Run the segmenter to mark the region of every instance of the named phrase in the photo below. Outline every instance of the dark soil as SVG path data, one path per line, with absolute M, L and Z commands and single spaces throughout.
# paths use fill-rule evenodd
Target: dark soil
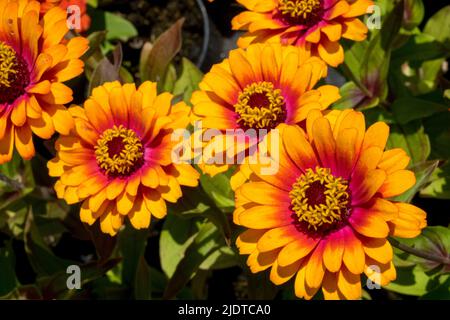
M 108 2 L 101 7 L 102 10 L 114 12 L 118 13 L 134 24 L 138 31 L 139 36 L 129 41 L 124 47 L 124 55 L 134 66 L 139 59 L 142 46 L 146 41 L 154 42 L 159 36 L 181 18 L 185 18 L 183 29 L 183 43 L 181 51 L 175 59 L 176 63 L 184 56 L 196 63 L 201 53 L 203 42 L 204 24 L 203 17 L 196 0 L 124 0 L 115 0 Z

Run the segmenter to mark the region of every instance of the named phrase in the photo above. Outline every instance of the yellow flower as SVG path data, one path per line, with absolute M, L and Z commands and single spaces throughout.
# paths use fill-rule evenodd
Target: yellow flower
M 315 88 L 318 81 L 327 75 L 327 66 L 323 61 L 315 57 L 310 58 L 302 49 L 291 46 L 282 46 L 278 44 L 258 44 L 250 46 L 247 50 L 239 49 L 231 51 L 228 59 L 212 67 L 211 71 L 206 74 L 200 85 L 200 90 L 195 92 L 192 97 L 193 111 L 192 122 L 201 121 L 203 130 L 216 129 L 221 132 L 204 146 L 205 151 L 203 156 L 207 157 L 208 149 L 215 148 L 220 141 L 224 141 L 222 150 L 215 150 L 216 154 L 230 147 L 227 143 L 236 139 L 229 131 L 234 129 L 237 135 L 239 130 L 262 129 L 269 131 L 281 124 L 296 124 L 302 122 L 310 110 L 323 110 L 340 98 L 338 87 L 325 85 Z M 228 164 L 204 164 L 200 165 L 204 172 L 213 175 L 225 171 L 229 168 Z M 236 153 L 245 153 L 248 157 L 249 143 L 247 137 L 243 146 L 235 148 Z M 237 175 L 232 180 L 234 185 L 239 184 Z M 210 159 L 204 159 L 206 163 Z
M 73 119 L 63 105 L 72 101 L 72 90 L 62 83 L 79 75 L 83 72 L 84 64 L 79 58 L 88 48 L 88 40 L 81 37 L 75 37 L 68 41 L 63 39 L 68 30 L 66 23 L 66 12 L 59 8 L 53 8 L 39 20 L 40 6 L 39 2 L 26 0 L 16 1 L 0 0 L 0 164 L 10 161 L 15 145 L 18 152 L 25 160 L 33 157 L 35 153 L 32 137 L 32 133 L 44 139 L 49 139 L 55 131 L 66 135 L 73 126 Z
M 249 228 L 236 239 L 241 254 L 249 254 L 247 264 L 254 273 L 270 268 L 270 280 L 278 286 L 295 277 L 295 293 L 297 297 L 311 299 L 321 287 L 326 299 L 358 299 L 362 296 L 360 274 L 365 273 L 373 282 L 384 286 L 396 278 L 396 271 L 392 262 L 393 250 L 387 239 L 389 235 L 407 238 L 415 238 L 426 225 L 426 215 L 424 211 L 412 205 L 388 199 L 401 194 L 413 186 L 416 182 L 414 173 L 405 169 L 411 160 L 401 148 L 384 151 L 389 132 L 388 125 L 379 121 L 366 130 L 363 113 L 350 110 L 329 112 L 326 116 L 314 110 L 309 113 L 306 123 L 306 132 L 298 126 L 282 126 L 279 131 L 282 139 L 278 172 L 273 175 L 261 175 L 262 164 L 250 165 L 250 180 L 236 190 L 236 209 L 234 213 L 234 223 Z
M 371 0 L 237 0 L 248 10 L 235 17 L 232 22 L 233 29 L 248 31 L 238 40 L 238 45 L 242 48 L 248 47 L 251 43 L 273 42 L 302 47 L 313 55 L 318 56 L 331 66 L 336 67 L 344 61 L 344 51 L 338 40 L 344 38 L 356 41 L 365 40 L 368 29 L 357 17 L 364 15 L 373 3 Z
M 172 132 L 177 129 L 184 129 L 189 123 L 189 108 L 183 103 L 171 105 L 172 95 L 168 93 L 157 95 L 156 83 L 146 82 L 137 89 L 134 84 L 122 85 L 115 81 L 94 89 L 92 95 L 84 104 L 84 108 L 74 106 L 68 109 L 74 118 L 75 126 L 69 135 L 60 137 L 56 143 L 57 156 L 48 163 L 50 176 L 59 177 L 55 189 L 59 198 L 63 198 L 70 204 L 82 202 L 80 216 L 82 221 L 91 225 L 99 218 L 102 231 L 114 236 L 122 226 L 124 218 L 128 217 L 135 229 L 148 228 L 152 215 L 160 219 L 166 215 L 166 201 L 175 202 L 182 196 L 180 185 L 197 186 L 199 173 L 188 164 L 172 164 L 172 150 L 175 144 L 172 140 Z

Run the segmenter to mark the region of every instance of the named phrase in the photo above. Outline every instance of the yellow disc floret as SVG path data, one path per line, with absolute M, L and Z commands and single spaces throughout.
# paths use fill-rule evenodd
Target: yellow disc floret
M 303 175 L 301 175 L 293 185 L 290 194 L 292 209 L 297 216 L 299 222 L 306 222 L 308 229 L 312 229 L 317 230 L 323 226 L 330 227 L 337 222 L 342 220 L 347 214 L 347 207 L 349 203 L 348 182 L 341 177 L 336 177 L 332 175 L 330 169 L 317 167 L 315 170 L 307 169 Z
M 298 18 L 307 19 L 309 15 L 314 14 L 321 6 L 320 0 L 279 0 L 279 10 L 283 15 L 288 16 L 292 18 Z
M 14 49 L 8 45 L 0 41 L 0 86 L 11 87 L 11 74 L 17 74 L 18 70 L 16 69 L 17 63 L 16 53 Z
M 272 129 L 285 120 L 286 114 L 285 102 L 280 89 L 275 89 L 273 84 L 269 82 L 257 82 L 249 85 L 242 91 L 238 98 L 238 103 L 234 106 L 235 110 L 239 117 L 236 122 L 243 128 L 264 129 Z
M 143 147 L 141 141 L 135 132 L 120 125 L 119 127 L 115 126 L 111 129 L 106 130 L 99 139 L 95 148 L 96 159 L 99 166 L 108 176 L 127 176 L 134 172 L 143 162 Z

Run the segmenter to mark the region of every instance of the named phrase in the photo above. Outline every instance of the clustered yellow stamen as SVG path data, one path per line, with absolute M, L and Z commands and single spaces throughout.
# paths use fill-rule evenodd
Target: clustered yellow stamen
M 95 148 L 95 153 L 97 162 L 100 168 L 105 171 L 107 175 L 127 175 L 133 172 L 139 163 L 143 158 L 143 149 L 142 142 L 133 130 L 125 128 L 124 126 L 120 125 L 119 127 L 115 126 L 111 129 L 106 130 L 99 139 Z
M 320 0 L 279 0 L 279 11 L 284 15 L 290 16 L 292 18 L 300 18 L 307 19 L 310 14 L 315 12 L 316 10 L 320 8 L 321 4 Z
M 263 129 L 271 129 L 284 120 L 285 114 L 285 102 L 280 89 L 275 89 L 273 84 L 269 82 L 258 82 L 249 85 L 239 94 L 238 103 L 234 106 L 236 112 L 239 116 L 237 123 L 244 128 Z
M 299 177 L 297 181 L 293 184 L 292 189 L 289 195 L 291 199 L 292 209 L 297 216 L 300 222 L 306 222 L 308 225 L 308 229 L 312 229 L 317 230 L 324 225 L 330 226 L 339 221 L 347 214 L 347 206 L 349 202 L 348 182 L 341 177 L 336 177 L 332 175 L 330 169 L 317 167 L 315 170 L 307 169 L 303 175 Z
M 3 42 L 0 41 L 0 86 L 11 87 L 11 74 L 18 74 L 17 65 L 17 59 L 15 50 L 11 47 Z

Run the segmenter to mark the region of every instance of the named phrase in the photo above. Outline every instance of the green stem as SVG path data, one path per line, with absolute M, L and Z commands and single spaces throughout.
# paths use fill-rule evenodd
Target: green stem
M 345 76 L 355 83 L 356 85 L 367 97 L 372 98 L 373 96 L 372 92 L 370 92 L 364 84 L 358 79 L 356 75 L 354 75 L 346 63 L 344 62 L 342 65 L 342 69 Z
M 397 240 L 392 238 L 389 238 L 390 243 L 395 247 L 403 251 L 418 257 L 428 260 L 440 263 L 446 265 L 450 265 L 450 258 L 445 257 L 421 251 L 422 250 L 417 249 L 401 243 Z
M 25 187 L 19 182 L 10 178 L 5 175 L 1 173 L 0 174 L 0 181 L 2 181 L 4 182 L 11 187 L 16 191 L 19 191 Z

